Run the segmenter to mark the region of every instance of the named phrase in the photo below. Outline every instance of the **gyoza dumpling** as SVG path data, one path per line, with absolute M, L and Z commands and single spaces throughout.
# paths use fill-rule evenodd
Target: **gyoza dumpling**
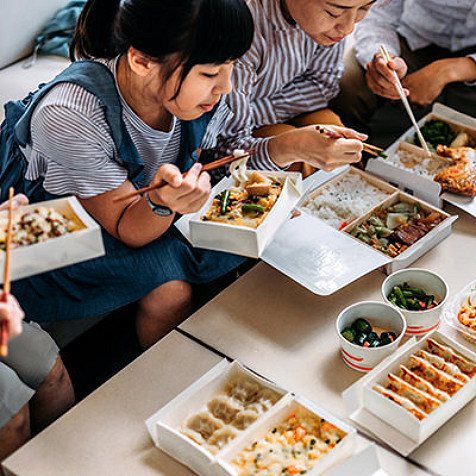
M 246 409 L 254 411 L 259 415 L 267 411 L 280 399 L 280 395 L 276 392 L 268 388 L 262 388 L 257 394 L 254 402 L 246 405 Z
M 415 354 L 416 355 L 431 363 L 435 367 L 452 376 L 456 379 L 466 384 L 470 379 L 467 375 L 463 374 L 460 369 L 457 365 L 452 363 L 448 363 L 445 359 L 435 354 L 434 354 L 421 350 Z
M 231 398 L 223 395 L 214 398 L 207 404 L 208 408 L 213 415 L 217 418 L 224 421 L 226 423 L 230 423 L 231 421 L 239 411 L 243 410 L 243 406 L 238 401 Z
M 231 423 L 234 427 L 240 430 L 244 430 L 245 429 L 257 420 L 258 416 L 256 412 L 249 410 L 244 410 L 237 414 Z
M 228 426 L 224 426 L 224 427 L 214 432 L 208 441 L 208 445 L 214 446 L 220 449 L 224 447 L 226 444 L 237 436 L 237 433 L 233 429 Z
M 426 341 L 428 346 L 428 350 L 433 354 L 435 354 L 445 359 L 445 360 L 458 366 L 464 374 L 468 375 L 471 379 L 476 373 L 476 364 L 469 361 L 455 352 L 450 348 L 442 345 L 430 338 L 427 338 Z
M 202 436 L 204 440 L 208 440 L 213 433 L 217 430 L 223 427 L 223 423 L 208 412 L 206 410 L 201 412 L 193 415 L 187 420 L 186 424 L 186 428 L 190 429 L 198 433 Z
M 226 390 L 227 394 L 236 400 L 246 405 L 254 401 L 257 394 L 261 387 L 259 384 L 243 377 L 238 377 L 233 380 L 226 386 Z
M 403 407 L 419 420 L 421 420 L 427 416 L 427 414 L 421 410 L 412 402 L 406 398 L 402 397 L 394 392 L 381 386 L 377 384 L 372 388 L 376 391 L 392 401 Z
M 402 380 L 406 381 L 411 385 L 418 389 L 423 391 L 436 398 L 442 402 L 444 402 L 450 399 L 450 395 L 436 388 L 430 383 L 410 370 L 406 366 L 401 365 L 400 367 Z
M 413 372 L 428 381 L 435 387 L 447 393 L 451 396 L 455 394 L 459 389 L 463 387 L 463 383 L 457 380 L 451 376 L 439 370 L 431 364 L 423 359 L 412 354 L 409 367 Z
M 422 410 L 427 414 L 432 412 L 440 405 L 440 401 L 428 394 L 417 389 L 398 377 L 390 373 L 388 376 L 389 382 L 387 388 L 401 396 L 409 399 Z

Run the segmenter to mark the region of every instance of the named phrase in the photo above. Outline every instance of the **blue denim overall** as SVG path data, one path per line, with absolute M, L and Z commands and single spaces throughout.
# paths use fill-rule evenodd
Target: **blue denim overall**
M 138 300 L 162 284 L 174 280 L 182 280 L 192 283 L 206 283 L 222 276 L 244 262 L 244 258 L 225 253 L 196 249 L 172 226 L 163 236 L 140 248 L 131 248 L 102 230 L 106 253 L 103 257 L 18 281 L 12 284 L 12 290 L 25 310 L 27 319 L 40 322 L 91 317 L 108 312 Z M 6 133 L 0 144 L 0 157 L 1 163 L 0 186 L 4 189 L 13 184 L 18 191 L 22 190 L 35 201 L 53 197 L 42 188 L 42 180 L 30 182 L 23 179 L 27 164 L 18 147 L 29 143 L 31 115 L 38 101 L 55 85 L 62 82 L 72 82 L 81 86 L 96 96 L 104 106 L 106 118 L 119 156 L 128 173 L 128 178 L 134 185 L 143 180 L 143 163 L 122 119 L 122 109 L 113 76 L 106 66 L 93 61 L 81 61 L 73 63 L 53 80 L 22 101 L 13 102 L 6 104 L 6 119 L 2 127 L 2 133 Z M 194 151 L 198 148 L 215 111 L 210 111 L 196 120 L 182 123 L 182 135 L 178 166 L 185 172 L 194 163 Z M 5 154 L 7 147 L 12 153 Z

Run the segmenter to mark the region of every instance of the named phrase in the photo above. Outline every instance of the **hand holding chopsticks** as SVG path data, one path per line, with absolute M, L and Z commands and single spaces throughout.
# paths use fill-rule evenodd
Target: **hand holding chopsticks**
M 418 137 L 423 148 L 430 157 L 431 153 L 422 134 L 415 118 L 412 110 L 406 95 L 403 87 L 396 71 L 392 71 L 393 75 L 395 79 L 395 87 L 403 103 L 407 113 L 411 120 L 412 124 L 416 131 Z M 391 59 L 386 47 L 383 44 L 380 48 L 380 52 L 385 62 L 388 63 Z
M 242 159 L 249 156 L 254 153 L 254 148 L 249 150 L 245 150 L 243 155 L 239 156 L 231 155 L 203 165 L 201 172 L 211 171 L 222 166 L 228 165 L 237 160 Z M 113 200 L 114 203 L 128 199 L 162 187 L 168 184 L 166 182 L 159 182 L 123 195 L 115 198 Z M 185 178 L 187 172 L 182 174 Z
M 13 204 L 13 200 L 14 190 L 11 186 L 9 190 L 8 215 L 8 220 L 6 242 L 5 256 L 4 277 L 3 290 L 1 298 L 1 301 L 8 302 L 8 297 L 10 293 L 10 256 L 12 236 L 12 226 Z M 0 322 L 0 356 L 7 357 L 8 351 L 9 321 L 5 319 Z

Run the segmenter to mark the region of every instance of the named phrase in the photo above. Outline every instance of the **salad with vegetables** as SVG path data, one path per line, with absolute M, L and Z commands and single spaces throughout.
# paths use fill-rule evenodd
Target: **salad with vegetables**
M 364 347 L 381 347 L 389 344 L 395 341 L 397 337 L 394 332 L 384 331 L 379 334 L 374 331 L 370 323 L 365 318 L 358 318 L 350 326 L 345 328 L 341 331 L 341 335 L 347 340 L 352 343 Z
M 413 311 L 423 311 L 431 309 L 439 305 L 440 303 L 434 295 L 428 294 L 421 288 L 411 286 L 406 282 L 401 285 L 394 286 L 394 287 L 387 297 L 391 303 L 400 308 Z

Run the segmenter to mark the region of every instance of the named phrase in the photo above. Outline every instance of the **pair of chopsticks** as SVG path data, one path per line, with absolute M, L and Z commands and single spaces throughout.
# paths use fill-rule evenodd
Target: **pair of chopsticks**
M 235 161 L 251 156 L 255 151 L 255 149 L 248 149 L 250 150 L 245 150 L 243 155 L 237 157 L 233 155 L 227 156 L 212 162 L 203 165 L 201 172 L 211 171 L 215 169 L 229 164 Z M 137 196 L 155 189 L 158 189 L 168 184 L 165 182 L 161 182 L 159 183 L 153 184 L 123 195 L 114 198 L 113 201 L 114 203 L 128 199 Z M 182 174 L 185 178 L 187 172 Z
M 384 152 L 382 148 L 363 142 L 363 150 L 372 155 L 378 157 L 384 158 L 384 159 L 388 157 Z M 341 138 L 346 138 L 345 135 L 326 128 L 320 125 L 316 126 L 316 130 L 321 133 L 326 135 L 327 137 L 336 139 Z
M 10 293 L 10 256 L 12 236 L 12 228 L 13 202 L 14 188 L 10 187 L 9 191 L 8 214 L 8 220 L 6 241 L 4 274 L 3 293 L 2 291 L 1 301 L 6 302 L 8 301 L 8 297 Z M 0 323 L 0 356 L 5 358 L 8 354 L 8 344 L 9 324 L 8 320 L 2 320 Z
M 431 152 L 428 147 L 415 118 L 408 100 L 396 71 L 392 70 L 393 75 L 395 79 L 395 86 L 398 93 L 403 103 L 407 113 L 416 131 L 418 137 L 423 148 L 429 157 L 431 156 Z M 381 44 L 380 51 L 383 59 L 387 63 L 391 60 L 390 56 L 385 46 Z

